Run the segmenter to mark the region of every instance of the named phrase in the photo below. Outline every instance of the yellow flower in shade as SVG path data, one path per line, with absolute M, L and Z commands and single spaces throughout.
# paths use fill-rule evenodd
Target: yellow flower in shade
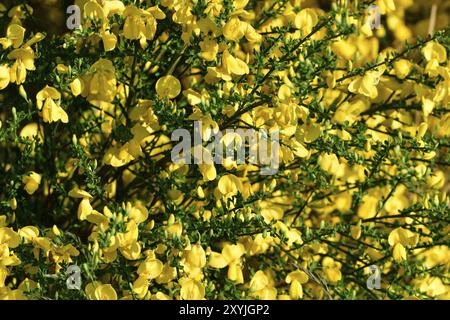
M 360 205 L 357 212 L 358 217 L 359 217 L 364 219 L 376 217 L 375 216 L 377 212 L 377 208 L 379 200 L 379 198 L 374 195 L 373 195 L 367 194 L 369 195 L 364 195 Z
M 130 153 L 129 144 L 122 145 L 118 144 L 115 146 L 113 146 L 108 149 L 104 157 L 104 162 L 114 167 L 120 167 L 125 165 L 135 159 Z
M 432 297 L 436 297 L 443 296 L 443 300 L 448 300 L 448 296 L 449 290 L 448 285 L 445 285 L 439 277 L 427 275 L 423 280 L 417 281 L 418 283 L 419 290 L 425 293 L 429 296 Z
M 86 220 L 89 215 L 93 212 L 93 209 L 90 203 L 89 198 L 83 198 L 79 205 L 77 213 L 78 219 L 81 221 Z
M 217 55 L 219 50 L 219 46 L 217 42 L 215 40 L 209 39 L 205 39 L 205 40 L 200 42 L 200 47 L 201 51 L 200 55 L 204 60 L 209 61 L 215 61 Z
M 162 98 L 173 99 L 177 97 L 181 92 L 181 85 L 179 80 L 175 77 L 171 75 L 167 75 L 159 79 L 156 84 L 156 91 L 159 97 Z
M 118 41 L 116 35 L 107 31 L 102 31 L 100 35 L 102 39 L 103 45 L 106 52 L 114 50 Z
M 87 25 L 90 26 L 90 20 L 100 20 L 102 23 L 105 19 L 105 12 L 101 5 L 99 4 L 95 1 L 89 1 L 85 3 L 84 8 L 84 15 L 87 19 Z
M 19 234 L 15 232 L 12 228 L 2 227 L 0 229 L 0 245 L 5 245 L 9 248 L 14 248 L 18 247 L 21 241 Z
M 41 175 L 37 173 L 32 171 L 27 176 L 23 177 L 22 181 L 25 185 L 24 188 L 27 193 L 31 195 L 38 189 L 42 179 Z
M 103 284 L 99 282 L 95 281 L 95 282 L 90 283 L 86 286 L 85 291 L 89 299 L 94 300 L 117 300 L 117 294 L 115 290 L 112 286 L 111 284 Z
M 149 285 L 149 280 L 143 277 L 138 277 L 133 283 L 132 288 L 133 286 L 133 291 L 137 296 L 138 298 L 143 299 L 146 295 L 148 291 Z
M 326 278 L 329 282 L 334 284 L 341 280 L 342 276 L 340 269 L 341 269 L 341 263 L 336 261 L 330 257 L 325 257 L 322 261 L 322 263 L 324 274 Z
M 276 299 L 277 294 L 277 290 L 274 286 L 274 281 L 270 275 L 263 271 L 260 270 L 255 273 L 250 282 L 250 288 L 252 296 L 256 297 L 263 300 L 271 300 Z
M 185 277 L 183 277 L 178 281 L 181 287 L 180 291 L 180 295 L 181 299 L 186 300 L 203 300 L 205 295 L 205 289 L 202 283 L 199 281 Z
M 25 48 L 20 48 L 14 50 L 7 55 L 8 59 L 15 60 L 13 65 L 10 70 L 10 81 L 19 85 L 25 82 L 26 78 L 26 70 L 31 71 L 35 70 L 34 60 L 35 56 L 33 50 L 29 47 Z
M 158 278 L 161 274 L 163 270 L 164 266 L 160 260 L 156 259 L 154 253 L 152 252 L 147 255 L 146 260 L 139 265 L 137 272 L 139 276 L 133 283 L 133 290 L 136 295 L 140 298 L 144 298 L 148 291 L 149 281 Z
M 16 23 L 11 23 L 8 27 L 6 33 L 6 38 L 0 38 L 0 43 L 3 47 L 5 49 L 9 48 L 11 46 L 16 49 L 20 47 L 23 43 L 25 32 L 25 28 L 24 28 L 20 25 Z
M 22 45 L 24 38 L 25 30 L 26 29 L 21 26 L 17 24 L 12 24 L 8 27 L 7 32 L 7 38 L 10 39 L 14 48 L 18 48 Z
M 42 111 L 42 115 L 44 122 L 50 123 L 60 121 L 64 123 L 68 123 L 68 116 L 66 112 L 59 106 L 61 95 L 54 87 L 47 86 L 37 93 L 36 98 L 37 108 Z
M 0 68 L 0 90 L 2 90 L 6 88 L 9 85 L 10 81 L 10 72 L 9 68 L 5 65 L 1 65 Z
M 91 104 L 101 108 L 105 108 L 110 106 L 117 92 L 117 84 L 115 67 L 111 61 L 106 59 L 100 59 L 92 65 L 88 74 L 79 78 L 80 83 L 75 83 L 70 87 L 74 94 L 79 92 L 78 90 L 82 89 L 81 95 L 88 98 L 87 99 Z
M 351 226 L 350 229 L 350 234 L 353 239 L 358 240 L 361 236 L 362 230 L 360 226 Z
M 183 255 L 182 264 L 184 267 L 184 271 L 192 278 L 196 278 L 201 275 L 202 269 L 206 264 L 206 254 L 204 250 L 201 245 L 197 244 L 192 246 L 189 248 L 185 249 Z
M 83 92 L 84 88 L 84 84 L 81 79 L 77 78 L 76 77 L 69 85 L 69 86 L 73 95 L 76 97 L 80 95 Z

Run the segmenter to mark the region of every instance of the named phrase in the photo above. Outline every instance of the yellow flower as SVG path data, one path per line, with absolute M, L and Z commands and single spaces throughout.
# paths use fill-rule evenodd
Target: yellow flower
M 228 75 L 244 75 L 249 73 L 249 68 L 247 64 L 245 62 L 238 58 L 233 57 L 229 52 L 228 50 L 225 50 L 222 57 L 222 66 Z
M 86 198 L 91 199 L 93 198 L 89 193 L 84 190 L 79 189 L 78 187 L 74 187 L 70 192 L 69 190 L 69 196 L 74 198 L 81 199 Z
M 83 92 L 84 88 L 84 85 L 81 79 L 77 78 L 73 80 L 69 85 L 70 88 L 72 93 L 75 97 L 79 95 Z
M 239 192 L 243 193 L 243 185 L 240 179 L 234 175 L 230 174 L 223 176 L 219 179 L 218 186 L 218 190 L 225 198 L 235 195 Z
M 146 260 L 139 265 L 137 272 L 138 273 L 140 277 L 151 280 L 159 277 L 163 271 L 164 266 L 162 262 L 154 257 L 151 256 L 146 258 Z
M 102 31 L 100 35 L 102 39 L 104 47 L 104 49 L 106 52 L 114 50 L 118 41 L 116 35 L 107 31 Z
M 86 294 L 90 300 L 117 300 L 117 294 L 113 287 L 109 284 L 103 284 L 99 282 L 92 282 L 87 285 L 85 289 Z
M 205 295 L 205 289 L 202 283 L 199 281 L 194 280 L 189 278 L 183 277 L 178 281 L 181 286 L 180 293 L 181 299 L 186 300 L 203 300 Z
M 395 246 L 396 244 L 400 244 L 403 246 L 414 246 L 418 243 L 419 239 L 418 234 L 411 231 L 410 230 L 399 227 L 391 231 L 388 238 L 388 242 L 390 246 Z
M 380 13 L 382 14 L 386 14 L 387 12 L 391 12 L 395 10 L 396 8 L 394 1 L 395 0 L 377 0 L 377 5 L 380 9 Z
M 39 229 L 33 226 L 26 226 L 28 227 L 24 227 L 18 230 L 18 234 L 24 239 L 26 243 L 30 241 L 31 241 L 39 236 Z
M 156 91 L 159 97 L 162 98 L 173 99 L 177 97 L 181 92 L 181 85 L 179 80 L 175 77 L 171 75 L 167 75 L 159 79 L 156 84 Z
M 25 30 L 21 25 L 15 23 L 11 23 L 8 27 L 6 33 L 6 38 L 0 38 L 0 44 L 2 44 L 3 48 L 6 49 L 12 45 L 15 49 L 19 48 L 23 43 L 24 38 Z
M 206 40 L 200 42 L 200 47 L 201 51 L 200 55 L 204 60 L 209 61 L 215 61 L 217 55 L 219 50 L 219 46 L 215 40 L 209 39 L 204 39 Z
M 12 228 L 2 227 L 0 229 L 0 244 L 4 244 L 9 248 L 14 248 L 18 247 L 21 241 L 19 234 L 15 232 Z
M 422 48 L 422 53 L 427 61 L 436 60 L 437 60 L 438 63 L 442 63 L 446 62 L 447 58 L 446 50 L 445 49 L 442 45 L 435 41 L 434 41 L 427 43 L 423 49 Z
M 2 90 L 6 88 L 9 85 L 10 81 L 10 71 L 7 65 L 0 65 L 0 90 Z
M 308 275 L 304 272 L 300 270 L 296 270 L 288 274 L 286 278 L 286 283 L 290 284 L 289 294 L 292 299 L 301 299 L 303 296 L 303 291 L 302 284 L 303 284 L 307 283 L 309 279 Z
M 137 296 L 137 297 L 141 299 L 144 298 L 148 291 L 149 285 L 148 279 L 147 279 L 144 277 L 138 277 L 134 282 L 132 288 L 133 286 L 133 291 Z
M 175 267 L 171 267 L 169 263 L 166 263 L 164 266 L 162 271 L 160 275 L 156 280 L 157 283 L 160 284 L 168 283 L 177 277 L 177 270 Z
M 296 15 L 294 24 L 296 28 L 301 30 L 304 36 L 310 33 L 315 25 L 318 23 L 318 16 L 314 9 L 308 8 L 302 10 Z
M 245 23 L 240 21 L 238 17 L 232 17 L 225 25 L 223 28 L 223 33 L 225 37 L 227 40 L 238 41 L 244 36 L 246 28 L 246 24 Z
M 76 92 L 81 88 L 83 97 L 87 97 L 87 99 L 91 104 L 101 108 L 106 108 L 110 106 L 117 92 L 117 84 L 115 67 L 111 61 L 106 59 L 100 59 L 92 65 L 88 74 L 83 76 L 79 79 L 80 83 L 75 83 L 73 88 L 70 88 Z
M 439 277 L 431 276 L 427 275 L 423 280 L 419 281 L 419 290 L 427 294 L 428 296 L 433 297 L 437 297 L 446 294 L 448 295 L 448 286 L 445 285 Z
M 34 136 L 38 138 L 38 141 L 42 143 L 44 136 L 44 131 L 42 126 L 41 126 L 39 131 L 39 125 L 35 122 L 27 124 L 23 127 L 20 133 L 20 136 L 25 139 L 34 140 Z
M 399 59 L 393 63 L 394 69 L 396 74 L 400 79 L 404 79 L 409 73 L 412 67 L 412 65 L 408 60 L 404 59 Z
M 41 175 L 37 173 L 32 171 L 27 176 L 23 177 L 22 181 L 25 185 L 24 188 L 27 193 L 31 195 L 38 189 L 42 179 Z
M 358 217 L 365 219 L 371 218 L 375 217 L 375 216 L 377 212 L 377 208 L 379 199 L 373 195 L 365 195 L 362 200 L 357 212 Z
M 42 110 L 42 115 L 44 122 L 50 123 L 60 121 L 64 123 L 68 123 L 68 116 L 66 112 L 59 106 L 61 95 L 54 87 L 47 86 L 36 94 L 36 101 L 38 110 Z
M 124 32 L 124 36 L 126 39 L 135 40 L 139 39 L 140 41 L 141 47 L 145 48 L 147 45 L 147 40 L 152 40 L 156 32 L 157 27 L 157 23 L 156 19 L 164 19 L 165 17 L 164 13 L 157 7 L 153 7 L 146 10 L 140 9 L 132 5 L 128 5 L 124 10 L 123 15 L 125 17 Z
M 31 71 L 35 70 L 34 60 L 35 56 L 33 50 L 29 47 L 25 48 L 20 48 L 14 50 L 7 55 L 8 59 L 15 60 L 13 65 L 10 70 L 10 81 L 19 85 L 25 82 L 26 78 L 26 72 L 27 70 Z
M 350 230 L 350 234 L 353 239 L 357 240 L 361 237 L 361 233 L 362 231 L 360 226 L 351 226 Z
M 190 270 L 203 268 L 206 264 L 206 254 L 204 250 L 200 244 L 196 244 L 187 249 L 184 250 L 183 259 L 183 264 L 185 269 L 189 274 Z
M 271 300 L 275 299 L 277 295 L 277 291 L 274 287 L 274 282 L 272 278 L 268 274 L 260 270 L 255 273 L 250 282 L 250 288 L 252 296 L 254 296 L 260 299 L 267 300 L 265 299 Z
M 139 224 L 147 220 L 149 214 L 147 208 L 142 204 L 138 202 L 133 206 L 128 201 L 125 208 L 128 214 L 129 218 L 133 220 L 138 224 Z
M 407 255 L 405 247 L 401 244 L 400 243 L 396 243 L 393 248 L 393 256 L 395 260 L 395 261 L 399 262 L 405 260 L 406 260 Z
M 378 91 L 377 86 L 379 82 L 381 76 L 384 71 L 369 71 L 363 76 L 358 76 L 348 85 L 348 90 L 353 93 L 358 93 L 362 95 L 366 96 L 372 99 L 376 98 L 378 95 Z
M 208 267 L 220 269 L 228 266 L 228 279 L 229 279 L 238 283 L 244 283 L 243 273 L 240 259 L 245 253 L 245 248 L 241 243 L 234 245 L 226 244 L 223 248 L 221 253 L 213 252 L 209 255 Z
M 323 269 L 326 279 L 331 283 L 336 283 L 341 280 L 342 276 L 340 269 L 341 269 L 341 263 L 339 262 L 333 261 L 335 260 L 330 257 L 325 257 L 322 262 Z
M 79 205 L 77 213 L 78 219 L 81 221 L 86 220 L 89 215 L 93 212 L 93 209 L 90 203 L 89 198 L 83 198 Z

